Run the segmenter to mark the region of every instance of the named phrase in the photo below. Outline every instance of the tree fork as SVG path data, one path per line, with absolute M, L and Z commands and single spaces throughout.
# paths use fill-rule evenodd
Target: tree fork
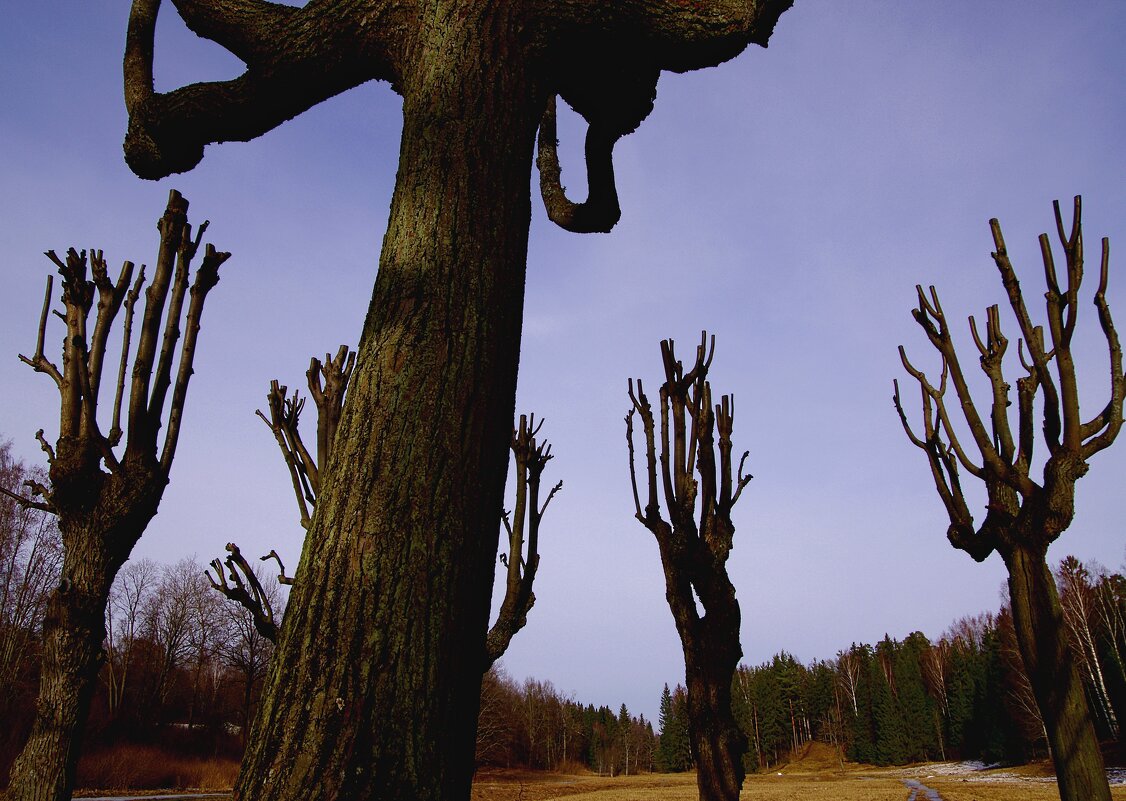
M 61 371 L 44 355 L 43 344 L 50 302 L 43 305 L 35 354 L 20 360 L 53 378 L 62 396 L 59 435 L 54 449 L 37 433 L 50 462 L 50 487 L 33 487 L 45 501 L 17 498 L 24 504 L 56 513 L 64 549 L 62 579 L 50 598 L 43 628 L 43 653 L 36 713 L 28 741 L 12 768 L 8 796 L 15 801 L 66 801 L 70 796 L 90 702 L 104 654 L 105 612 L 113 580 L 157 510 L 174 458 L 205 298 L 219 280 L 218 269 L 230 255 L 208 247 L 189 287 L 189 271 L 208 223 L 201 225 L 194 240 L 187 219 L 188 202 L 174 189 L 159 223 L 160 247 L 142 317 L 132 371 L 128 360 L 134 312 L 144 278 L 144 267 L 130 287 L 134 264 L 126 261 L 116 284 L 110 281 L 101 251 L 68 251 L 65 261 L 51 251 L 46 254 L 60 270 L 67 331 Z M 120 309 L 124 308 L 122 356 L 116 380 L 110 433 L 102 435 L 97 417 L 105 350 L 111 328 Z M 127 377 L 130 383 L 126 445 L 120 458 L 113 452 L 123 433 L 119 424 Z M 182 321 L 185 329 L 175 375 L 172 369 Z M 98 297 L 93 333 L 87 338 L 87 318 Z M 162 444 L 157 438 L 166 406 L 169 416 Z

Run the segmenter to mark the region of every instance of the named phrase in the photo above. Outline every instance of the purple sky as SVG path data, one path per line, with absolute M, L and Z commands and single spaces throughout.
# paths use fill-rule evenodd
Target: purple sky
M 946 519 L 921 453 L 906 442 L 889 399 L 901 342 L 920 366 L 937 369 L 930 347 L 910 317 L 916 283 L 936 284 L 952 320 L 1004 300 L 992 260 L 988 218 L 999 217 L 1031 305 L 1042 314 L 1037 234 L 1052 230 L 1051 201 L 1083 194 L 1088 249 L 1093 261 L 1102 235 L 1126 247 L 1126 4 L 1119 2 L 799 2 L 782 18 L 768 51 L 755 48 L 717 69 L 662 77 L 654 114 L 616 149 L 623 219 L 613 234 L 577 236 L 554 228 L 534 202 L 518 407 L 544 417 L 555 455 L 546 478 L 566 481 L 544 521 L 536 606 L 503 662 L 512 676 L 545 678 L 577 699 L 655 715 L 662 684 L 683 680 L 681 656 L 651 535 L 633 519 L 623 434 L 627 376 L 659 383 L 659 339 L 672 336 L 686 358 L 704 327 L 718 336 L 712 389 L 737 395 L 734 441 L 755 477 L 736 509 L 736 546 L 729 565 L 742 604 L 745 660 L 757 664 L 784 648 L 803 660 L 830 657 L 851 643 L 921 631 L 935 638 L 957 617 L 997 608 L 1005 569 L 996 555 L 980 566 L 945 542 Z M 0 318 L 0 431 L 26 460 L 41 461 L 33 432 L 57 426 L 57 394 L 51 381 L 16 360 L 32 352 L 49 248 L 102 248 L 115 270 L 124 259 L 151 263 L 157 242 L 153 226 L 171 187 L 189 197 L 192 222 L 213 221 L 206 240 L 233 254 L 208 302 L 172 483 L 135 555 L 171 561 L 194 554 L 206 562 L 234 539 L 251 555 L 277 548 L 295 564 L 302 535 L 276 444 L 254 413 L 272 379 L 302 386 L 309 356 L 357 342 L 374 277 L 396 169 L 400 103 L 386 85 L 367 85 L 326 103 L 251 143 L 212 146 L 194 172 L 152 184 L 132 177 L 120 154 L 125 123 L 120 70 L 128 2 L 41 0 L 8 15 L 0 35 L 0 245 L 5 283 Z M 1096 457 L 1078 492 L 1078 518 L 1049 554 L 1123 564 L 1126 442 Z M 238 74 L 238 62 L 185 32 L 168 3 L 157 31 L 157 89 Z M 1087 415 L 1106 403 L 1106 353 L 1085 294 L 1077 346 Z M 568 110 L 561 121 L 565 185 L 582 196 L 581 128 Z M 1112 253 L 1111 307 L 1126 315 L 1126 265 Z M 968 335 L 961 342 L 967 368 L 976 372 Z

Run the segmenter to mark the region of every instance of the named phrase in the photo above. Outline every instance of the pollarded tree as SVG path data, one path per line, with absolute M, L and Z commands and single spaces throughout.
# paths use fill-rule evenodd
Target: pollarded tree
M 730 512 L 752 476 L 742 474 L 745 452 L 736 471 L 732 461 L 733 399 L 726 395 L 713 407 L 708 372 L 714 352 L 714 336 L 709 347 L 704 333 L 692 368 L 687 372 L 676 358 L 672 339 L 660 343 L 666 378 L 660 389 L 660 429 L 658 433 L 653 410 L 640 381 L 629 383 L 629 395 L 633 405 L 625 419 L 636 518 L 652 532 L 658 543 L 666 584 L 666 595 L 683 647 L 688 695 L 689 731 L 697 767 L 700 797 L 705 801 L 736 801 L 745 775 L 743 758 L 748 742 L 732 711 L 732 682 L 742 652 L 739 637 L 741 611 L 725 566 L 735 534 Z M 639 416 L 644 437 L 646 494 L 644 508 L 639 491 L 634 456 L 633 417 Z M 667 518 L 662 514 L 661 491 Z
M 1066 232 L 1058 202 L 1054 205 L 1057 231 L 1067 261 L 1062 287 L 1047 233 L 1039 237 L 1047 288 L 1048 345 L 1043 328 L 1032 323 L 997 220 L 990 221 L 996 252 L 992 253 L 1021 333 L 1018 349 L 1024 374 L 1017 381 L 1017 417 L 1015 435 L 1009 419 L 1011 385 L 1006 381 L 1003 362 L 1008 346 L 997 305 L 989 307 L 983 339 L 973 316 L 969 326 L 990 388 L 990 425 L 982 419 L 964 374 L 936 291 L 918 288 L 919 307 L 912 314 L 942 358 L 941 380 L 935 385 L 900 352 L 905 369 L 918 381 L 922 393 L 923 437 L 917 436 L 910 426 L 896 386 L 894 401 L 909 440 L 926 453 L 934 480 L 951 522 L 946 534 L 952 545 L 980 561 L 998 551 L 1008 568 L 1010 601 L 1019 649 L 1049 736 L 1061 797 L 1067 801 L 1110 799 L 1109 789 L 1092 720 L 1073 652 L 1068 647 L 1063 613 L 1054 579 L 1046 561 L 1047 548 L 1072 523 L 1076 483 L 1088 471 L 1090 458 L 1113 443 L 1121 427 L 1126 384 L 1120 344 L 1105 296 L 1109 262 L 1109 241 L 1103 238 L 1100 279 L 1093 299 L 1110 354 L 1110 399 L 1089 421 L 1081 418 L 1075 363 L 1072 350 L 1084 264 L 1080 198 L 1076 196 L 1071 230 Z M 985 519 L 977 529 L 961 488 L 961 469 L 984 482 L 989 497 Z M 1042 405 L 1042 427 L 1048 453 L 1040 482 L 1032 478 L 1036 396 Z M 960 441 L 945 397 L 951 383 L 978 455 L 977 461 Z
M 486 635 L 516 385 L 530 215 L 529 181 L 537 129 L 553 97 L 559 94 L 587 120 L 588 199 L 575 205 L 562 194 L 549 119 L 540 132 L 543 193 L 551 218 L 572 231 L 608 230 L 619 216 L 611 159 L 613 143 L 636 128 L 652 109 L 658 75 L 719 65 L 754 43 L 764 46 L 789 0 L 657 3 L 647 1 L 313 0 L 301 8 L 258 0 L 174 0 L 189 28 L 234 53 L 248 68 L 234 80 L 194 84 L 161 94 L 153 91 L 153 33 L 160 0 L 134 0 L 125 53 L 126 159 L 138 176 L 157 178 L 195 167 L 208 143 L 255 138 L 319 102 L 369 80 L 386 80 L 403 98 L 403 126 L 397 180 L 378 272 L 336 450 L 330 462 L 256 727 L 234 795 L 283 801 L 375 796 L 453 801 L 469 797 L 481 672 L 468 663 L 479 658 Z
M 126 261 L 115 284 L 100 251 L 69 251 L 64 261 L 51 250 L 47 254 L 62 276 L 62 317 L 66 326 L 61 370 L 43 353 L 54 279 L 49 276 L 34 356 L 20 359 L 53 379 L 61 394 L 60 434 L 53 448 L 39 431 L 37 435 L 49 461 L 49 487 L 35 482 L 23 504 L 56 514 L 64 548 L 62 578 L 49 599 L 43 631 L 44 647 L 36 716 L 28 742 L 13 767 L 9 794 L 19 801 L 69 799 L 82 736 L 103 653 L 106 608 L 113 579 L 158 509 L 176 451 L 205 299 L 218 280 L 218 268 L 230 256 L 209 245 L 190 284 L 190 267 L 208 223 L 201 225 L 194 240 L 187 219 L 188 202 L 174 189 L 158 225 L 161 243 L 139 326 L 136 351 L 129 365 L 135 306 L 144 280 L 144 266 L 133 281 L 134 263 Z M 98 416 L 107 348 L 114 321 L 124 307 L 122 351 L 110 408 L 111 428 L 104 434 Z M 89 312 L 97 305 L 93 331 L 88 328 Z M 122 406 L 127 394 L 126 419 L 122 420 Z M 177 358 L 182 323 L 185 330 Z M 124 439 L 124 452 L 114 450 Z

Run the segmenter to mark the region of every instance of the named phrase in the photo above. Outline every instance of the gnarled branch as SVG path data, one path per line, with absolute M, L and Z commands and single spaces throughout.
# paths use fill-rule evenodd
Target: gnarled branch
M 123 74 L 129 124 L 124 146 L 126 161 L 139 177 L 156 179 L 192 169 L 202 158 L 205 145 L 219 142 L 252 140 L 327 98 L 372 79 L 397 80 L 390 51 L 403 43 L 384 33 L 383 26 L 404 25 L 387 18 L 402 16 L 402 5 L 385 0 L 368 4 L 366 25 L 359 25 L 333 3 L 313 3 L 301 8 L 250 0 L 180 0 L 174 4 L 191 30 L 229 50 L 248 66 L 244 74 L 231 80 L 192 84 L 163 94 L 153 91 L 154 31 L 160 0 L 134 0 L 128 25 Z
M 214 578 L 207 569 L 205 573 L 212 587 L 229 599 L 243 606 L 251 615 L 256 630 L 264 637 L 272 642 L 276 643 L 278 626 L 269 597 L 251 566 L 242 555 L 240 549 L 233 543 L 227 543 L 226 548 L 229 554 L 222 562 L 217 558 L 210 563 L 216 574 Z M 230 584 L 223 569 L 224 564 L 229 572 Z

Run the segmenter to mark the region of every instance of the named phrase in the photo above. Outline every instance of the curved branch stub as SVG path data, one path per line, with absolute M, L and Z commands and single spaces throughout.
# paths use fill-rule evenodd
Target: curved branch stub
M 556 116 L 556 101 L 554 95 L 550 100 L 542 118 L 538 138 L 537 167 L 540 173 L 540 190 L 548 217 L 563 229 L 575 233 L 609 233 L 621 217 L 613 167 L 612 152 L 618 137 L 609 135 L 595 124 L 589 126 L 585 145 L 588 188 L 588 199 L 581 203 L 575 203 L 568 198 L 561 182 L 561 167 L 559 161 Z

